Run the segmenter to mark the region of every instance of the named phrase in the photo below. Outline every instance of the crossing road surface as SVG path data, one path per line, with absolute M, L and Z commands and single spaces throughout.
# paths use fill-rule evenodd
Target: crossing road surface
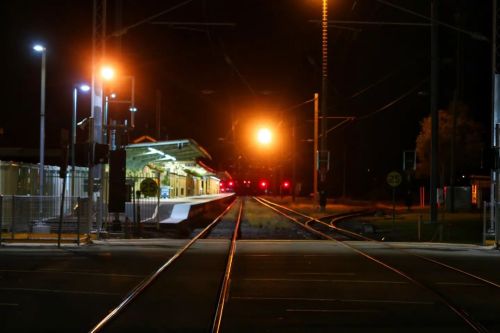
M 432 292 L 415 285 L 408 280 L 336 242 L 317 240 L 237 240 L 229 293 L 221 325 L 222 332 L 429 332 L 469 332 L 473 331 Z M 34 331 L 39 332 L 87 332 L 129 293 L 133 287 L 164 262 L 186 241 L 182 240 L 145 240 L 102 244 L 79 248 L 56 249 L 5 247 L 0 249 L 0 332 Z M 109 332 L 205 332 L 210 331 L 229 240 L 208 239 L 197 242 L 184 259 L 171 267 L 154 284 L 102 331 Z M 499 289 L 446 270 L 409 253 L 414 253 L 444 262 L 500 284 L 500 256 L 498 251 L 483 247 L 430 244 L 394 244 L 392 249 L 382 244 L 351 241 L 348 244 L 400 269 L 425 285 L 446 295 L 446 299 L 468 313 L 489 332 L 500 332 L 500 304 Z M 409 252 L 399 251 L 399 246 Z

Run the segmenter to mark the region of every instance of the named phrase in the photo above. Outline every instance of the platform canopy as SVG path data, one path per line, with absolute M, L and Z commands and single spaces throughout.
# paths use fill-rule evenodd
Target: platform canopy
M 127 159 L 127 169 L 141 169 L 146 165 L 150 163 L 160 163 L 169 161 L 182 163 L 191 162 L 195 162 L 200 158 L 211 159 L 210 154 L 193 139 L 180 139 L 182 140 L 177 140 L 131 144 L 126 147 Z

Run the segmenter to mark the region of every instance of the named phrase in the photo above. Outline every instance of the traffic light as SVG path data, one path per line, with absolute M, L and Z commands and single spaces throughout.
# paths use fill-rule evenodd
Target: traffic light
M 75 164 L 76 166 L 87 167 L 88 165 L 89 148 L 89 144 L 87 143 L 77 143 L 74 145 L 75 155 Z
M 94 146 L 93 157 L 93 163 L 96 164 L 104 164 L 108 163 L 109 159 L 109 146 L 110 145 L 106 144 L 95 143 Z
M 125 202 L 127 199 L 126 176 L 125 170 L 126 168 L 126 152 L 123 148 L 110 152 L 109 164 L 109 197 L 108 210 L 111 212 L 125 212 Z

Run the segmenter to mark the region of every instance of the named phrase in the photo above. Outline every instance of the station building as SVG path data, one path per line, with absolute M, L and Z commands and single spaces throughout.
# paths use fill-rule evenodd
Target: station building
M 168 141 L 136 143 L 125 146 L 126 156 L 126 181 L 139 191 L 141 181 L 146 178 L 150 178 L 157 182 L 160 198 L 174 198 L 218 194 L 220 190 L 220 179 L 228 176 L 227 173 L 216 172 L 207 162 L 211 160 L 210 154 L 193 139 L 182 139 Z M 40 195 L 39 191 L 40 185 L 39 168 L 37 164 L 22 162 L 22 157 L 15 161 L 0 161 L 0 195 Z M 68 167 L 66 186 L 66 195 L 83 198 L 88 196 L 87 189 L 88 167 L 75 167 L 75 176 L 72 180 L 71 167 Z M 43 196 L 61 196 L 63 180 L 59 176 L 59 168 L 49 161 L 45 167 L 44 188 Z M 106 168 L 103 185 L 107 191 L 108 168 Z M 74 181 L 73 190 L 71 189 Z
M 166 141 L 139 143 L 131 144 L 125 147 L 126 153 L 126 177 L 135 188 L 140 188 L 142 181 L 147 178 L 154 179 L 159 184 L 161 198 L 174 198 L 216 194 L 220 193 L 220 177 L 214 169 L 207 165 L 206 161 L 211 159 L 210 154 L 193 139 L 183 139 Z

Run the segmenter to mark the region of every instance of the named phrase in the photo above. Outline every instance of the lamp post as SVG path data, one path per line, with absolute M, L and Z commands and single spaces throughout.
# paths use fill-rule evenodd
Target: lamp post
M 41 80 L 40 115 L 40 140 L 39 155 L 40 159 L 39 166 L 39 170 L 40 184 L 39 195 L 42 196 L 44 195 L 44 163 L 45 141 L 45 95 L 46 67 L 46 49 L 43 45 L 37 44 L 32 47 L 36 52 L 41 53 Z M 40 211 L 42 208 L 40 206 Z
M 74 86 L 73 91 L 73 101 L 72 116 L 71 139 L 71 196 L 74 197 L 75 193 L 75 155 L 76 133 L 77 107 L 78 90 L 83 92 L 87 92 L 91 89 L 87 84 L 78 85 Z
M 326 208 L 327 196 L 327 190 L 326 175 L 328 170 L 329 154 L 327 151 L 326 133 L 327 111 L 327 82 L 328 44 L 328 0 L 322 0 L 322 63 L 321 108 L 321 134 L 319 159 L 318 163 L 320 180 L 319 185 L 319 200 L 320 208 L 323 212 Z

